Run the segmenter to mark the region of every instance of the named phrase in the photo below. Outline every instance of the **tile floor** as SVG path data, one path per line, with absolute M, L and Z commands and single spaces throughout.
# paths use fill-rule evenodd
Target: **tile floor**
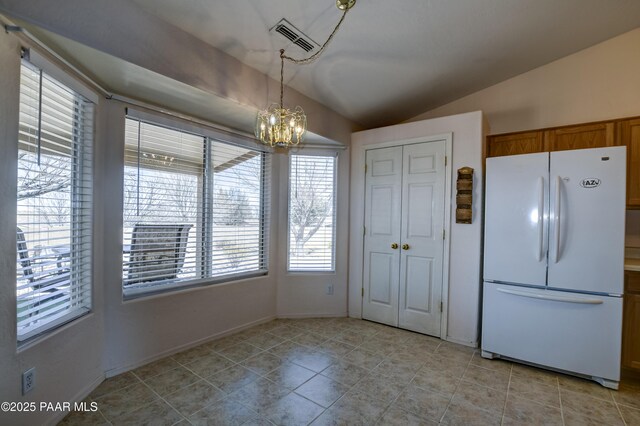
M 361 320 L 341 319 L 276 320 L 168 357 L 105 381 L 88 398 L 98 403 L 99 411 L 87 414 L 72 413 L 59 424 L 186 425 L 374 425 L 515 425 L 519 424 L 552 425 L 640 425 L 640 388 L 625 386 L 616 392 L 587 381 L 502 361 L 481 359 L 478 351 L 430 337 Z

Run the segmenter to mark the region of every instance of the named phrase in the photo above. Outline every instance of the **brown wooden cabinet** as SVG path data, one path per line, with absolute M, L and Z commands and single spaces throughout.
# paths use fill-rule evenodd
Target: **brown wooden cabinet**
M 527 131 L 498 135 L 487 136 L 486 145 L 486 157 L 492 157 L 554 151 L 603 147 L 618 145 L 623 145 L 627 147 L 627 208 L 634 209 L 640 209 L 640 118 L 624 119 Z
M 627 146 L 627 207 L 636 209 L 640 208 L 640 119 L 632 119 L 620 121 L 618 126 L 619 144 Z
M 622 349 L 622 365 L 624 368 L 640 372 L 640 272 L 630 271 L 625 271 L 624 319 L 623 326 Z
M 492 157 L 524 154 L 540 152 L 546 151 L 544 144 L 542 131 L 534 131 L 532 132 L 524 132 L 512 134 L 490 136 L 490 141 L 487 147 L 487 157 Z
M 608 122 L 604 123 L 599 123 L 557 128 L 545 131 L 545 141 L 549 151 L 555 151 L 594 148 L 609 146 L 613 146 L 615 142 L 615 126 L 613 122 Z

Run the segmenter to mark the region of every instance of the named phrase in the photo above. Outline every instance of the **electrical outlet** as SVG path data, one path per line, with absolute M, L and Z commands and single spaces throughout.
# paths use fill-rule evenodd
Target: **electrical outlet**
M 35 387 L 35 367 L 33 367 L 23 372 L 22 377 L 22 394 L 25 395 Z
M 333 295 L 334 291 L 333 284 L 329 283 L 326 287 L 326 294 L 329 295 Z

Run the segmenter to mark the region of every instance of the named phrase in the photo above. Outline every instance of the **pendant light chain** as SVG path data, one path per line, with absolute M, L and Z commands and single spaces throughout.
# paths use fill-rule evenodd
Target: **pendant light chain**
M 281 63 L 280 84 L 280 107 L 284 109 L 283 103 L 283 99 L 284 85 L 283 81 L 284 77 L 284 54 L 285 50 L 281 48 L 280 53 Z
M 347 13 L 351 9 L 347 8 L 344 11 L 342 16 L 338 22 L 336 26 L 325 42 L 316 53 L 307 58 L 299 59 L 284 55 L 284 50 L 281 50 L 281 58 L 286 59 L 293 63 L 298 64 L 308 64 L 312 62 L 320 56 L 332 39 L 337 32 L 345 18 Z
M 355 4 L 357 0 L 336 0 L 336 6 L 344 12 L 337 24 L 325 42 L 316 53 L 306 58 L 298 59 L 285 55 L 285 49 L 280 50 L 281 67 L 280 72 L 280 103 L 271 105 L 264 110 L 258 112 L 256 118 L 255 137 L 265 144 L 277 148 L 290 148 L 297 145 L 303 141 L 307 127 L 307 119 L 301 107 L 297 106 L 293 109 L 284 108 L 284 63 L 285 59 L 295 64 L 309 64 L 320 56 L 333 38 L 344 20 L 347 12 Z

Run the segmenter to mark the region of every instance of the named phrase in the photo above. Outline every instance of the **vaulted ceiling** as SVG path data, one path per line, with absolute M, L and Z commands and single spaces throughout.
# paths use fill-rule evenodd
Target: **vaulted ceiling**
M 367 127 L 397 123 L 423 112 L 640 26 L 640 0 L 358 0 L 325 54 L 313 64 L 304 66 L 285 65 L 285 79 L 287 84 L 350 119 Z M 320 44 L 324 41 L 341 15 L 333 0 L 271 0 L 267 1 L 173 0 L 132 0 L 139 6 L 274 78 L 279 78 L 278 49 L 287 48 L 288 54 L 300 57 L 305 53 L 278 34 L 268 32 L 283 17 Z
M 332 43 L 315 63 L 299 66 L 285 63 L 285 84 L 364 128 L 371 128 L 401 122 L 433 108 L 573 53 L 640 26 L 640 0 L 358 0 Z M 125 6 L 136 8 L 137 18 L 131 18 L 127 28 L 138 25 L 136 19 L 143 14 L 189 35 L 192 39 L 226 53 L 249 67 L 278 80 L 280 69 L 278 49 L 285 48 L 290 56 L 303 57 L 305 53 L 282 37 L 268 31 L 283 17 L 318 43 L 323 43 L 342 14 L 331 0 L 136 0 L 86 3 L 82 0 L 66 0 L 66 7 L 75 4 L 77 8 L 59 11 L 48 0 L 34 0 L 31 5 L 20 0 L 0 0 L 0 9 L 46 28 L 47 13 L 56 14 L 54 32 L 76 40 L 67 42 L 61 37 L 40 30 L 39 35 L 79 61 L 100 80 L 114 87 L 136 84 L 140 92 L 156 87 L 143 87 L 149 76 L 114 63 L 109 56 L 92 53 L 76 42 L 86 42 L 101 51 L 102 39 L 112 36 L 103 29 L 91 39 L 92 26 L 98 20 L 113 24 L 127 18 L 121 9 Z M 258 101 L 237 105 L 241 119 L 236 127 L 249 127 Z M 167 82 L 162 89 L 184 104 L 184 111 L 189 109 L 188 89 L 184 87 L 174 88 Z M 200 67 L 210 61 L 212 72 L 217 72 L 214 59 L 204 52 Z M 193 102 L 207 103 L 206 92 L 199 92 Z M 147 28 L 126 36 L 143 38 Z M 119 61 L 136 62 L 120 54 Z M 82 31 L 70 30 L 72 25 L 83 26 Z M 148 46 L 157 53 L 163 46 Z M 168 64 L 178 58 L 161 58 Z M 108 54 L 118 56 L 119 47 Z M 30 13 L 41 15 L 32 19 Z

